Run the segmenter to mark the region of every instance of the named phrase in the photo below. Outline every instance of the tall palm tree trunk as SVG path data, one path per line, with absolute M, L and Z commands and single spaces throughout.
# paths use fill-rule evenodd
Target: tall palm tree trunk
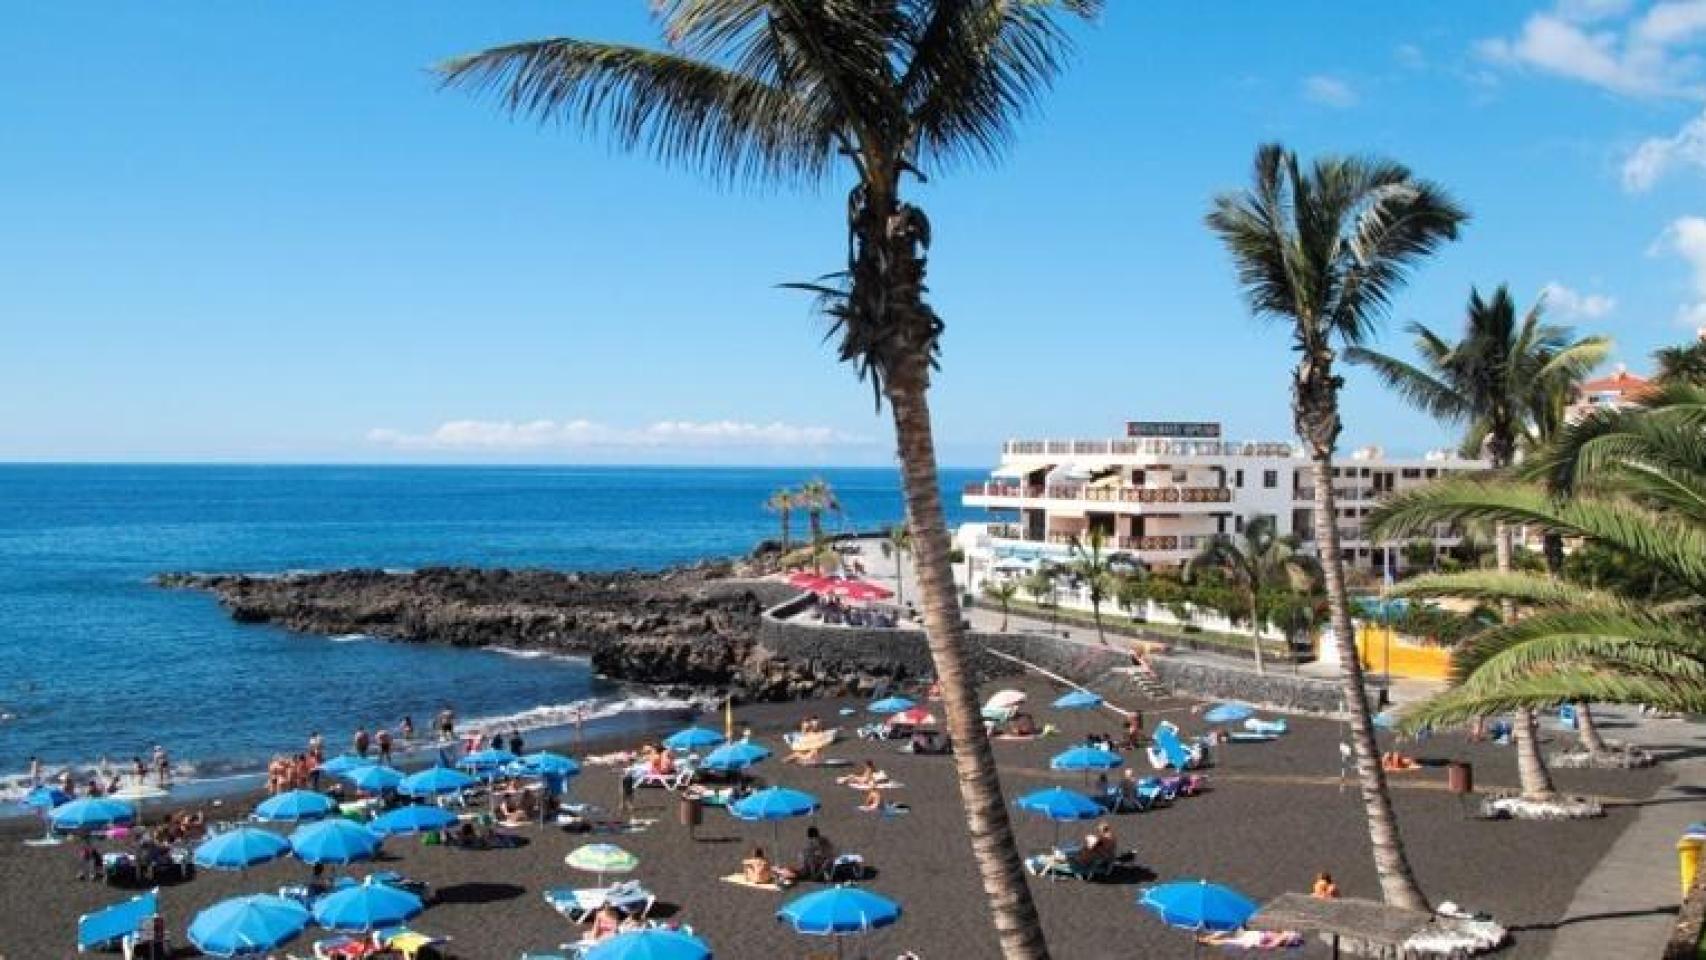
M 1373 855 L 1384 898 L 1390 905 L 1424 911 L 1429 910 L 1409 863 L 1397 826 L 1375 736 L 1361 664 L 1355 647 L 1342 562 L 1332 474 L 1331 453 L 1314 455 L 1314 519 L 1334 641 L 1338 646 L 1341 680 L 1350 717 L 1349 724 L 1361 793 L 1366 812 Z
M 1557 791 L 1539 747 L 1539 725 L 1532 708 L 1522 708 L 1516 711 L 1513 727 L 1513 737 L 1516 749 L 1520 793 L 1525 800 L 1546 801 L 1556 797 Z M 1495 531 L 1495 558 L 1498 572 L 1509 573 L 1513 565 L 1513 548 L 1512 533 L 1507 524 L 1499 523 Z M 1503 618 L 1507 623 L 1516 620 L 1516 611 L 1513 603 L 1506 601 L 1501 604 Z
M 791 524 L 789 512 L 785 509 L 781 515 L 781 528 L 782 550 L 785 555 L 791 548 Z
M 953 581 L 947 532 L 940 496 L 925 376 L 921 369 L 890 380 L 887 391 L 897 436 L 908 512 L 913 524 L 915 576 L 923 610 L 926 635 L 942 692 L 956 770 L 972 843 L 973 853 L 995 923 L 1003 956 L 1010 960 L 1041 960 L 1049 956 L 1000 787 L 995 759 L 980 716 L 976 688 L 965 664 L 963 623 Z
M 1261 641 L 1262 637 L 1259 610 L 1259 594 L 1252 589 L 1250 596 L 1251 627 L 1253 636 L 1252 643 L 1252 650 L 1256 672 L 1260 674 L 1265 674 L 1265 664 Z
M 1596 754 L 1608 752 L 1608 748 L 1601 735 L 1589 704 L 1584 701 L 1574 704 L 1577 729 L 1581 747 L 1588 752 Z

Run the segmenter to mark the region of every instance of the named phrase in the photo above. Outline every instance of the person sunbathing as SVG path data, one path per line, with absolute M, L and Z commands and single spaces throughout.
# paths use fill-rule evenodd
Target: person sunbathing
M 499 822 L 506 826 L 520 826 L 527 823 L 527 814 L 521 803 L 519 803 L 514 793 L 506 793 L 497 810 Z
M 667 750 L 658 750 L 652 756 L 649 766 L 650 771 L 655 775 L 664 776 L 672 775 L 677 768 L 672 754 Z
M 1330 874 L 1324 870 L 1316 875 L 1312 885 L 1311 896 L 1320 899 L 1337 899 L 1339 895 L 1338 887 Z
M 797 869 L 777 868 L 777 875 L 784 884 L 791 884 L 803 879 L 812 879 L 826 876 L 836 857 L 836 852 L 833 843 L 819 831 L 818 827 L 808 827 L 806 844 L 801 853 L 800 865 Z
M 747 883 L 759 885 L 769 885 L 777 882 L 777 873 L 776 869 L 767 857 L 762 847 L 755 847 L 749 857 L 742 861 L 742 873 Z
M 876 767 L 874 761 L 867 759 L 862 764 L 859 770 L 855 773 L 837 778 L 837 782 L 855 789 L 875 791 L 883 785 L 888 783 L 890 778 L 885 772 Z
M 1418 769 L 1421 765 L 1414 759 L 1396 751 L 1390 751 L 1382 755 L 1381 761 L 1383 769 L 1389 772 L 1404 772 Z
M 585 939 L 593 941 L 601 941 L 615 936 L 621 931 L 623 920 L 622 914 L 613 904 L 605 903 L 592 916 L 587 923 L 587 931 Z

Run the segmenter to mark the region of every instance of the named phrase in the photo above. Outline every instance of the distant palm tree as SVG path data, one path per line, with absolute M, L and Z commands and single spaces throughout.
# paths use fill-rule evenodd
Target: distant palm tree
M 1107 646 L 1101 614 L 1101 606 L 1111 591 L 1112 575 L 1105 549 L 1107 534 L 1100 528 L 1092 526 L 1084 537 L 1074 536 L 1071 542 L 1072 563 L 1071 570 L 1086 585 L 1091 605 L 1099 643 Z
M 772 493 L 764 503 L 766 509 L 779 515 L 781 527 L 781 550 L 785 554 L 791 550 L 791 517 L 796 504 L 794 490 L 784 487 Z
M 1252 651 L 1257 672 L 1265 673 L 1265 666 L 1261 642 L 1263 618 L 1259 604 L 1262 592 L 1271 589 L 1294 590 L 1318 579 L 1320 568 L 1317 561 L 1299 552 L 1296 538 L 1277 535 L 1277 520 L 1271 515 L 1259 514 L 1248 519 L 1239 535 L 1216 537 L 1190 562 L 1190 566 L 1221 569 L 1243 593 L 1252 631 Z
M 1661 348 L 1653 353 L 1657 369 L 1656 380 L 1662 384 L 1683 383 L 1706 384 L 1706 338 L 1697 338 L 1695 342 L 1686 345 Z
M 928 393 L 945 323 L 925 299 L 930 223 L 922 209 L 906 200 L 907 179 L 959 162 L 998 160 L 1023 116 L 1059 73 L 1071 48 L 1070 25 L 1099 14 L 1103 0 L 886 0 L 874 3 L 819 0 L 653 0 L 664 41 L 662 48 L 558 38 L 497 47 L 442 66 L 447 83 L 494 90 L 511 113 L 606 130 L 617 145 L 736 180 L 820 185 L 845 168 L 854 184 L 846 199 L 846 267 L 813 288 L 838 340 L 838 355 L 871 384 L 879 408 L 886 400 L 895 429 L 927 636 L 940 685 L 972 847 L 1004 957 L 1036 959 L 1048 954 L 964 655 L 966 638 L 951 568 L 949 537 L 941 501 Z
M 814 554 L 822 550 L 824 539 L 822 517 L 825 512 L 839 513 L 840 507 L 834 491 L 828 482 L 820 478 L 811 478 L 795 492 L 796 503 L 807 512 L 810 536 Z M 814 567 L 814 572 L 821 573 L 821 568 Z
M 1337 344 L 1357 345 L 1370 335 L 1406 278 L 1409 269 L 1456 235 L 1467 215 L 1437 186 L 1417 178 L 1401 164 L 1362 158 L 1320 158 L 1305 173 L 1294 154 L 1275 143 L 1258 149 L 1251 189 L 1218 196 L 1206 221 L 1230 251 L 1241 286 L 1255 314 L 1287 322 L 1298 360 L 1293 377 L 1293 420 L 1314 468 L 1314 521 L 1355 753 L 1376 868 L 1386 900 L 1395 906 L 1427 910 L 1401 841 L 1377 747 L 1361 666 L 1353 645 L 1333 482 L 1333 457 L 1341 429 L 1338 396 L 1343 380 L 1333 370 Z
M 1009 620 L 1010 604 L 1018 591 L 1018 585 L 1009 579 L 999 581 L 987 581 L 984 585 L 984 593 L 999 604 L 1002 612 L 1002 619 L 999 632 L 1007 633 Z
M 1461 339 L 1452 344 L 1419 322 L 1408 325 L 1423 363 L 1419 366 L 1360 346 L 1347 351 L 1348 361 L 1371 367 L 1382 381 L 1410 403 L 1442 421 L 1467 426 L 1460 449 L 1467 456 L 1486 455 L 1497 472 L 1514 466 L 1520 448 L 1534 448 L 1561 429 L 1565 406 L 1585 376 L 1607 356 L 1613 343 L 1600 335 L 1576 339 L 1570 328 L 1542 323 L 1543 302 L 1534 306 L 1518 321 L 1516 308 L 1506 286 L 1500 285 L 1489 300 L 1472 288 Z M 1538 743 L 1538 722 L 1533 710 L 1518 710 L 1514 727 L 1522 794 L 1535 800 L 1552 799 L 1557 793 Z M 1501 523 L 1495 527 L 1495 555 L 1498 572 L 1511 572 L 1513 549 L 1511 529 Z M 1503 604 L 1506 620 L 1515 618 L 1515 604 Z
M 1040 607 L 1052 608 L 1056 590 L 1055 579 L 1051 571 L 1040 569 L 1025 577 L 1022 587 L 1032 598 L 1035 603 Z
M 894 577 L 896 588 L 896 604 L 904 607 L 904 593 L 903 578 L 905 557 L 912 551 L 912 538 L 909 524 L 904 522 L 890 527 L 881 545 L 885 556 L 893 558 L 895 565 Z

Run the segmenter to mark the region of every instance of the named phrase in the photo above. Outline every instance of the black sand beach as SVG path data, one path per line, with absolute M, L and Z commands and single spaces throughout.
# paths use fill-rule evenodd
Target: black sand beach
M 1123 847 L 1135 851 L 1135 863 L 1107 882 L 1032 881 L 1055 955 L 1064 958 L 1189 957 L 1192 941 L 1133 904 L 1142 883 L 1196 876 L 1232 885 L 1259 899 L 1306 888 L 1316 870 L 1330 870 L 1346 896 L 1378 897 L 1357 794 L 1339 783 L 1337 724 L 1292 718 L 1292 733 L 1272 744 L 1223 746 L 1206 794 L 1151 811 L 1111 818 Z M 889 745 L 851 739 L 830 753 L 856 762 L 870 756 L 906 787 L 890 794 L 912 812 L 885 820 L 856 810 L 859 794 L 834 782 L 838 769 L 802 769 L 771 760 L 756 770 L 764 779 L 816 793 L 825 806 L 816 823 L 842 850 L 860 852 L 876 870 L 867 886 L 902 903 L 906 912 L 899 925 L 847 943 L 849 956 L 892 957 L 908 949 L 929 960 L 997 955 L 959 809 L 950 759 L 900 754 Z M 1543 958 L 1559 918 L 1579 883 L 1630 820 L 1632 807 L 1613 803 L 1603 821 L 1552 824 L 1475 821 L 1445 788 L 1443 768 L 1397 775 L 1396 804 L 1419 878 L 1430 896 L 1492 913 L 1514 933 L 1504 957 Z M 393 838 L 380 865 L 432 884 L 436 898 L 414 927 L 451 938 L 455 957 L 508 958 L 578 938 L 575 930 L 543 902 L 540 891 L 554 886 L 592 886 L 593 878 L 564 867 L 563 856 L 589 838 L 532 826 L 519 831 L 526 845 L 508 850 L 462 851 Z M 608 838 L 639 856 L 638 877 L 661 898 L 654 915 L 690 924 L 725 958 L 798 957 L 831 947 L 777 923 L 774 911 L 787 896 L 722 883 L 754 843 L 772 848 L 771 825 L 741 823 L 710 809 L 695 841 L 677 821 L 673 795 L 643 790 L 636 816 L 657 821 L 643 832 Z M 25 848 L 26 825 L 10 823 L 0 849 L 0 955 L 11 959 L 72 957 L 78 915 L 124 897 L 126 892 L 75 880 L 72 847 Z M 1090 731 L 1116 732 L 1113 714 L 1038 711 L 1063 732 L 1033 742 L 996 744 L 1008 798 L 1054 783 L 1079 786 L 1080 776 L 1049 772 L 1047 759 Z M 161 890 L 171 936 L 179 945 L 195 911 L 227 896 L 272 890 L 306 877 L 306 866 L 288 859 L 241 873 L 200 872 L 193 881 Z M 1482 787 L 1515 784 L 1512 749 L 1443 736 L 1405 748 L 1423 758 L 1471 760 Z M 1662 768 L 1631 773 L 1557 771 L 1561 788 L 1636 802 L 1669 778 Z M 736 717 L 768 742 L 810 712 L 850 729 L 866 717 L 836 718 L 840 702 L 814 701 L 742 709 Z M 618 794 L 616 773 L 592 768 L 573 784 L 577 797 L 614 807 Z M 1144 703 L 1120 696 L 1117 703 L 1145 708 L 1151 721 L 1172 718 L 1191 734 L 1205 729 L 1186 702 Z M 1045 848 L 1055 833 L 1053 825 L 1016 812 L 1017 829 L 1027 852 Z M 783 823 L 781 858 L 794 858 L 807 820 Z M 1059 692 L 1046 683 L 1018 683 L 1040 704 Z M 280 953 L 309 955 L 313 929 Z M 1326 957 L 1325 947 L 1313 944 L 1289 957 Z M 228 801 L 224 809 L 249 810 L 249 799 Z

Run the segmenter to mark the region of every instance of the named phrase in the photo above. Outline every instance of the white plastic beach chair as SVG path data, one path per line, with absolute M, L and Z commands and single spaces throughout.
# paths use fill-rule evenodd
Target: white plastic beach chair
M 544 897 L 551 906 L 573 922 L 581 923 L 591 914 L 607 904 L 614 906 L 626 914 L 646 917 L 655 902 L 655 895 L 643 887 L 639 881 L 626 881 L 609 887 L 595 888 L 558 888 L 545 891 Z

